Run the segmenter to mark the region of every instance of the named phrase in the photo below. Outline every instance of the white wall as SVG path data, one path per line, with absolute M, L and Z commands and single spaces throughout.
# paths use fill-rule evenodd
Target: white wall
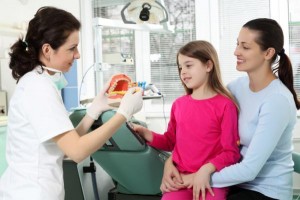
M 64 1 L 58 0 L 0 0 L 0 11 L 1 15 L 0 20 L 0 44 L 4 44 L 0 46 L 0 57 L 3 57 L 4 55 L 3 49 L 8 47 L 3 39 L 3 35 L 8 36 L 10 35 L 5 30 L 14 29 L 19 29 L 25 26 L 34 16 L 34 15 L 39 8 L 43 6 L 53 6 L 64 9 L 72 13 L 75 17 L 80 18 L 80 11 L 79 0 L 76 1 L 72 0 L 62 0 Z M 16 38 L 17 33 L 12 30 L 11 36 Z M 3 34 L 4 31 L 6 32 Z
M 43 6 L 53 6 L 64 9 L 70 12 L 75 16 L 79 18 L 80 17 L 79 6 L 79 0 L 62 0 L 64 1 L 58 0 L 0 0 L 0 10 L 1 16 L 6 16 L 0 18 L 0 23 L 7 23 L 11 24 L 13 23 L 25 21 L 29 21 L 34 15 L 38 8 L 42 7 Z
M 43 6 L 52 6 L 64 9 L 70 12 L 76 17 L 80 19 L 80 0 L 62 0 L 64 1 L 58 0 L 0 0 L 0 59 L 1 63 L 0 70 L 2 81 L 0 77 L 0 89 L 7 90 L 8 88 L 9 92 L 8 97 L 10 98 L 11 95 L 15 86 L 15 81 L 12 80 L 11 75 L 11 69 L 10 71 L 7 64 L 8 62 L 8 52 L 10 47 L 18 38 L 22 34 L 24 35 L 26 31 L 25 30 L 29 21 L 34 17 L 34 15 L 39 8 Z M 78 68 L 81 68 L 81 61 L 79 60 L 78 64 Z

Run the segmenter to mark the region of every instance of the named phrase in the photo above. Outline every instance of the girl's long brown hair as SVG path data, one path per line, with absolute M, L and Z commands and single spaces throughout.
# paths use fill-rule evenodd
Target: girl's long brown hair
M 178 56 L 179 54 L 200 60 L 202 63 L 206 63 L 210 60 L 213 64 L 213 68 L 209 73 L 208 83 L 211 88 L 217 93 L 227 97 L 237 104 L 233 96 L 226 88 L 223 84 L 222 81 L 219 61 L 217 53 L 215 49 L 212 45 L 212 44 L 206 41 L 202 40 L 195 40 L 197 41 L 192 41 L 188 43 L 179 49 L 177 56 L 177 63 L 179 74 L 180 75 L 181 70 L 179 67 Z M 186 85 L 182 82 L 184 88 L 187 94 L 192 94 L 193 90 L 186 87 Z

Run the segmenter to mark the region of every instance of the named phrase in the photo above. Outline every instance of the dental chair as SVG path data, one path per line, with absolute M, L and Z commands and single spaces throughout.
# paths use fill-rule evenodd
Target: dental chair
M 124 123 L 112 137 L 107 141 L 105 145 L 93 154 L 92 157 L 111 177 L 115 184 L 115 188 L 110 191 L 108 195 L 108 200 L 116 200 L 120 199 L 125 200 L 129 199 L 132 200 L 136 199 L 141 200 L 157 200 L 161 198 L 160 184 L 163 173 L 164 162 L 168 158 L 170 154 L 166 152 L 158 150 L 149 146 L 145 143 L 144 139 L 134 132 L 130 126 L 130 123 L 135 123 L 146 127 L 146 123 L 133 119 L 129 122 Z M 91 131 L 97 128 L 109 120 L 116 113 L 114 110 L 110 110 L 103 113 L 94 123 L 91 128 Z M 76 126 L 84 116 L 87 110 L 76 110 L 69 116 L 74 126 Z
M 294 152 L 293 151 L 293 155 L 291 156 L 293 156 L 294 166 L 294 172 L 300 174 L 300 153 Z
M 294 168 L 294 172 L 298 174 L 300 174 L 300 153 L 296 152 L 293 152 L 293 153 L 292 157 L 293 155 Z M 293 200 L 300 200 L 300 194 L 298 193 L 294 193 L 293 198 Z

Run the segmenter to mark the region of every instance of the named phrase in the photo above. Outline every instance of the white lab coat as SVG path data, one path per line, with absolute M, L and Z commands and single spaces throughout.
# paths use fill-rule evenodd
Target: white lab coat
M 16 88 L 11 100 L 8 115 L 8 120 L 6 152 L 6 156 L 8 167 L 0 179 L 0 200 L 18 200 L 22 199 L 39 200 L 64 200 L 63 172 L 62 167 L 63 153 L 51 139 L 58 135 L 74 128 L 69 118 L 68 113 L 64 107 L 60 93 L 45 70 L 41 75 L 39 72 L 39 67 L 28 73 L 21 78 Z

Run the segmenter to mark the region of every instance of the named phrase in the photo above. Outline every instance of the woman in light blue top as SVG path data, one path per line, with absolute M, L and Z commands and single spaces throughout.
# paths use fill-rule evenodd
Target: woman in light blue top
M 237 70 L 247 72 L 248 76 L 240 78 L 229 84 L 229 89 L 235 97 L 239 104 L 240 109 L 239 120 L 239 129 L 242 160 L 238 163 L 225 168 L 219 172 L 214 173 L 211 178 L 211 182 L 204 180 L 198 188 L 193 188 L 194 196 L 194 200 L 199 199 L 199 195 L 205 193 L 210 186 L 217 187 L 222 187 L 235 185 L 230 192 L 227 198 L 229 200 L 255 200 L 259 199 L 264 200 L 277 199 L 284 200 L 288 200 L 292 199 L 293 168 L 292 153 L 292 134 L 294 126 L 296 122 L 296 111 L 300 108 L 300 104 L 293 86 L 293 73 L 291 63 L 283 48 L 284 41 L 283 32 L 279 25 L 275 20 L 263 18 L 248 21 L 242 28 L 237 39 L 237 46 L 234 53 L 237 58 Z M 168 160 L 165 166 L 165 170 L 161 188 L 163 192 L 177 190 L 185 186 L 186 175 L 178 173 L 172 163 Z

